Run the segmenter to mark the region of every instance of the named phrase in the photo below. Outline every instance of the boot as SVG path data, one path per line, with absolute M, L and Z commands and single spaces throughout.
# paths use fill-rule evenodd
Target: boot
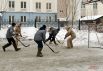
M 5 52 L 6 51 L 4 47 L 2 46 L 3 51 Z
M 18 48 L 14 51 L 18 51 L 22 48 Z
M 2 47 L 2 48 L 5 53 L 6 50 L 4 49 L 11 45 L 12 44 L 8 43 L 3 46 Z
M 15 51 L 18 51 L 22 48 L 17 48 L 17 47 L 16 43 L 13 43 L 13 48 L 14 46 Z
M 37 57 L 43 57 L 42 52 L 41 53 L 42 49 L 43 48 L 38 48 Z

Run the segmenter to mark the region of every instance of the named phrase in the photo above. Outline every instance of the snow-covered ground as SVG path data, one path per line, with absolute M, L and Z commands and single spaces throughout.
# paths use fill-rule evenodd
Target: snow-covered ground
M 0 48 L 0 71 L 103 71 L 103 49 L 93 48 L 88 48 L 88 31 L 86 30 L 78 30 L 74 29 L 74 30 L 76 33 L 77 38 L 73 40 L 74 46 L 74 48 L 72 49 L 68 49 L 64 47 L 66 43 L 62 44 L 58 43 L 59 45 L 56 46 L 53 44 L 48 45 L 55 51 L 60 51 L 60 52 L 56 54 L 51 51 L 45 44 L 42 52 L 43 52 L 44 57 L 41 58 L 37 57 L 36 56 L 37 50 L 37 46 L 33 40 L 20 40 L 25 44 L 30 44 L 30 47 L 25 48 L 19 43 L 18 47 L 22 48 L 21 49 L 20 51 L 16 52 L 14 50 L 12 46 L 8 47 L 6 50 L 6 52 L 3 52 L 2 48 Z M 22 33 L 25 38 L 26 36 L 26 39 L 33 39 L 34 35 L 37 30 L 36 28 L 32 27 L 22 27 Z M 98 44 L 97 36 L 95 31 L 92 31 L 90 34 L 90 46 L 92 47 L 96 47 L 101 46 L 102 48 L 102 45 Z M 1 38 L 5 38 L 5 33 L 6 35 L 7 28 L 4 28 L 0 30 L 0 47 L 4 45 L 7 41 Z M 61 43 L 67 40 L 64 40 L 64 36 L 66 32 L 67 31 L 63 28 L 62 27 L 60 31 L 57 35 L 57 39 L 60 40 Z M 101 33 L 97 33 L 100 43 L 103 43 L 103 34 Z M 48 37 L 48 32 L 47 35 L 46 37 Z M 47 44 L 49 44 L 48 41 Z
M 76 39 L 74 39 L 74 42 L 73 40 L 74 45 L 88 45 L 88 34 L 88 30 L 82 30 L 72 29 L 75 31 L 76 35 Z M 89 44 L 92 45 L 97 46 L 103 42 L 103 33 L 98 33 L 94 31 L 91 31 L 90 34 L 89 38 L 90 36 L 90 43 Z M 33 27 L 22 27 L 21 29 L 23 30 L 21 30 L 23 37 L 27 37 L 24 39 L 33 39 L 35 34 L 38 29 Z M 64 40 L 64 37 L 66 33 L 66 30 L 63 28 L 61 28 L 61 29 L 57 35 L 56 38 L 59 40 L 65 41 L 66 42 L 66 40 Z M 7 27 L 3 28 L 0 30 L 0 38 L 5 38 L 6 30 L 7 32 Z M 46 38 L 49 36 L 48 31 L 46 34 Z M 67 44 L 65 43 L 64 43 L 65 46 Z

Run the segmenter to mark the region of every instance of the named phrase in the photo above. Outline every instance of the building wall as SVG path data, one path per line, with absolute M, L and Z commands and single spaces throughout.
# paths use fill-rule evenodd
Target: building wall
M 55 13 L 53 12 L 57 13 L 57 0 L 0 0 L 0 4 L 1 3 L 0 5 L 3 5 L 1 6 L 0 7 L 0 11 L 2 6 L 2 8 L 6 8 L 3 10 L 7 11 L 11 11 L 15 12 L 13 11 L 18 12 L 23 12 L 23 10 L 22 8 L 21 10 L 21 1 L 25 1 L 27 4 L 26 8 L 27 6 L 26 10 L 24 10 L 26 12 L 36 12 L 36 2 L 40 2 L 41 4 L 41 12 L 45 12 L 43 13 L 47 12 L 46 7 L 46 3 L 51 3 L 52 5 L 52 10 L 49 12 L 51 12 Z M 15 9 L 14 10 L 10 10 L 8 6 L 9 1 L 15 1 Z
M 30 21 L 33 20 L 35 20 L 36 16 L 40 16 L 42 20 L 45 19 L 47 19 L 47 17 L 51 17 L 51 20 L 55 21 L 53 20 L 57 19 L 56 15 L 57 17 L 57 0 L 0 0 L 0 3 L 3 3 L 1 4 L 0 5 L 0 11 L 5 11 L 5 13 L 3 13 L 3 20 L 9 20 L 9 16 L 14 16 L 15 21 L 16 20 L 19 20 L 20 22 L 20 17 L 22 16 L 26 16 L 26 19 Z M 9 5 L 9 1 L 15 1 L 15 8 L 11 8 L 10 10 Z M 21 9 L 21 1 L 25 1 L 26 3 L 26 9 Z M 36 9 L 36 2 L 40 2 L 41 4 L 41 9 L 39 10 Z M 51 9 L 49 10 L 46 9 L 46 3 L 51 3 Z
M 103 3 L 99 2 L 98 3 L 98 13 L 99 15 L 103 15 Z
M 65 18 L 67 16 L 67 12 L 66 8 L 67 8 L 66 4 L 66 0 L 57 0 L 57 6 L 58 18 Z
M 93 9 L 93 3 L 91 3 L 85 4 L 85 8 L 83 9 L 81 9 L 81 14 L 82 12 L 81 16 L 86 16 L 99 15 L 103 15 L 103 9 L 102 11 L 103 7 L 103 5 L 99 0 L 97 3 L 97 9 Z M 83 13 L 84 11 L 85 9 L 85 13 Z
M 81 10 L 80 12 L 81 8 L 81 0 L 58 0 L 58 18 L 66 18 L 67 21 L 69 21 L 73 19 L 73 16 L 75 19 L 76 20 L 80 19 L 81 15 Z M 63 10 L 63 12 L 60 12 L 60 10 Z M 74 15 L 74 14 L 75 14 L 76 15 Z

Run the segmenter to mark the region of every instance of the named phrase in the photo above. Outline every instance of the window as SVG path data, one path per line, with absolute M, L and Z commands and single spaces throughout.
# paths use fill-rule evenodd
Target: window
M 51 9 L 51 3 L 47 3 L 46 5 L 46 9 Z
M 51 16 L 49 16 L 49 20 L 51 23 Z
M 9 8 L 14 8 L 15 6 L 15 2 L 13 1 L 9 1 Z
M 36 21 L 39 22 L 41 21 L 41 17 L 40 16 L 36 16 Z
M 97 3 L 95 2 L 93 2 L 93 9 L 97 9 Z
M 41 9 L 41 3 L 40 2 L 36 2 L 36 9 Z
M 14 21 L 14 16 L 9 16 L 9 23 L 15 22 Z
M 57 15 L 55 15 L 55 21 L 57 21 Z
M 81 8 L 85 8 L 85 4 L 83 4 L 82 3 Z
M 46 19 L 47 22 L 51 22 L 51 16 L 47 16 Z
M 26 2 L 21 2 L 21 8 L 26 8 Z
M 21 22 L 26 22 L 26 16 L 21 16 Z

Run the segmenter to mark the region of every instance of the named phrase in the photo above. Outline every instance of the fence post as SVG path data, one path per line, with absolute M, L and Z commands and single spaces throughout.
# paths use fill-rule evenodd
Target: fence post
M 0 15 L 0 31 L 1 29 L 2 21 L 2 17 Z
M 0 31 L 1 29 L 1 18 L 0 20 Z
M 60 28 L 59 18 L 58 20 L 57 18 L 58 28 Z
M 88 48 L 90 47 L 90 43 L 89 45 L 90 39 L 90 27 L 88 22 L 87 26 L 88 24 Z
M 34 26 L 36 28 L 37 28 L 36 23 L 36 19 L 35 17 Z
M 79 24 L 78 28 L 80 31 L 81 22 L 79 19 Z

